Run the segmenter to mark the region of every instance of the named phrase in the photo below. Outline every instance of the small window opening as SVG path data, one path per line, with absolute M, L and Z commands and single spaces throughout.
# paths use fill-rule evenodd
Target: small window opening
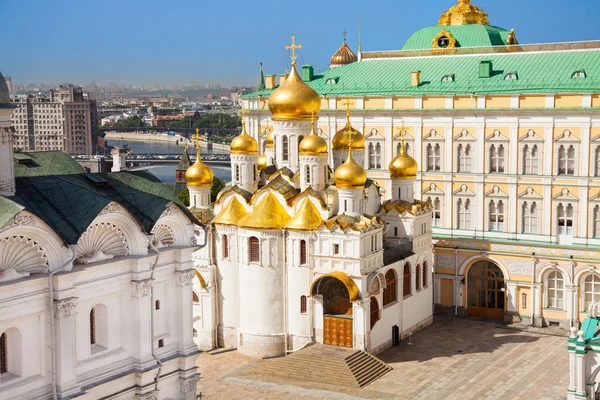
M 158 342 L 158 348 L 160 348 L 164 347 L 164 339 L 159 339 Z

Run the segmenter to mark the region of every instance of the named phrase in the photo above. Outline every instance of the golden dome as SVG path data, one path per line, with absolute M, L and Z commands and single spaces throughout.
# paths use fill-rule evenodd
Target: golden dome
M 488 14 L 479 8 L 471 4 L 471 0 L 458 0 L 458 4 L 448 9 L 445 13 L 441 15 L 438 25 L 441 26 L 445 26 L 452 25 L 450 26 L 473 24 L 489 25 Z
M 404 141 L 403 137 L 400 151 L 398 155 L 390 162 L 389 168 L 391 175 L 391 179 L 415 179 L 418 171 L 418 165 L 415 159 L 406 153 L 405 148 Z
M 295 230 L 308 231 L 314 230 L 320 226 L 323 222 L 321 215 L 313 203 L 309 198 L 306 198 L 301 206 L 296 213 L 292 219 L 290 219 L 286 226 L 287 229 Z
M 348 64 L 358 61 L 358 57 L 347 45 L 345 37 L 343 43 L 341 46 L 331 58 L 330 63 L 330 68 L 334 68 Z
M 356 163 L 352 157 L 352 149 L 348 147 L 348 155 L 346 161 L 335 170 L 334 177 L 335 184 L 339 188 L 363 188 L 367 179 L 367 174 L 363 167 Z
M 210 167 L 203 163 L 201 159 L 200 152 L 200 147 L 198 133 L 197 131 L 196 144 L 196 149 L 197 157 L 195 163 L 189 167 L 186 171 L 185 175 L 187 186 L 194 187 L 208 187 L 212 186 L 213 180 L 213 173 Z
M 265 167 L 267 166 L 267 159 L 266 154 L 263 153 L 258 159 L 257 166 L 259 172 Z
M 258 146 L 257 141 L 248 134 L 245 127 L 245 123 L 243 120 L 242 125 L 242 133 L 238 136 L 233 139 L 230 146 L 231 152 L 233 154 L 258 154 Z
M 312 125 L 312 129 L 310 134 L 301 141 L 299 147 L 299 151 L 300 155 L 326 155 L 328 152 L 328 145 L 325 139 L 319 136 L 315 129 L 315 121 L 313 118 Z
M 347 109 L 346 117 L 347 121 L 345 127 L 337 132 L 334 136 L 332 140 L 332 149 L 335 151 L 346 150 L 349 144 L 348 133 L 351 132 L 352 134 L 352 141 L 351 146 L 353 150 L 365 150 L 365 140 L 363 134 L 351 126 L 350 121 L 350 113 Z
M 289 220 L 290 218 L 286 211 L 279 201 L 272 192 L 269 192 L 256 206 L 253 211 L 244 217 L 239 221 L 238 226 L 243 228 L 260 229 L 283 229 Z
M 274 132 L 272 129 L 268 129 L 266 133 L 266 143 L 265 147 L 268 148 L 274 148 Z
M 213 221 L 214 224 L 225 225 L 236 225 L 241 219 L 247 215 L 246 210 L 235 196 L 222 211 L 217 215 Z
M 321 99 L 317 92 L 306 84 L 297 73 L 295 63 L 293 62 L 291 71 L 283 83 L 269 95 L 268 105 L 272 115 L 272 120 L 278 121 L 295 120 L 308 120 L 321 109 Z

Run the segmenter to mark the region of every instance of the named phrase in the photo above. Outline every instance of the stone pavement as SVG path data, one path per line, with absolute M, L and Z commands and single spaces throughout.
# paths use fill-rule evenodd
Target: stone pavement
M 364 389 L 358 389 L 336 386 L 334 381 L 329 385 L 272 377 L 268 378 L 250 373 L 257 360 L 242 355 L 235 351 L 216 350 L 210 353 L 202 353 L 198 360 L 201 377 L 198 388 L 203 394 L 203 399 L 245 399 L 338 399 L 342 400 L 369 399 L 530 399 L 565 399 L 568 382 L 568 354 L 566 350 L 567 331 L 551 328 L 520 328 L 490 321 L 442 316 L 436 316 L 434 324 L 413 335 L 410 345 L 405 342 L 378 355 L 384 361 L 393 367 L 392 371 Z

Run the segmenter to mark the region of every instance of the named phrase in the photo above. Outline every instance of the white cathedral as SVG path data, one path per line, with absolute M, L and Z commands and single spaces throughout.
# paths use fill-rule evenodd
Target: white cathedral
M 300 78 L 293 62 L 290 74 L 269 98 L 268 105 L 272 114 L 273 130 L 264 137 L 250 137 L 243 122 L 242 133 L 231 142 L 232 181 L 211 205 L 210 192 L 213 174 L 201 160 L 198 150 L 196 162 L 186 172 L 191 211 L 207 223 L 208 230 L 197 230 L 197 242 L 209 244 L 194 253 L 193 258 L 199 275 L 194 288 L 194 338 L 201 349 L 236 348 L 243 354 L 259 357 L 284 355 L 314 342 L 359 349 L 377 353 L 392 345 L 393 338 L 401 339 L 432 322 L 433 294 L 432 210 L 430 204 L 414 199 L 413 188 L 419 166 L 403 149 L 389 165 L 393 193 L 387 193 L 368 177 L 362 166 L 365 152 L 365 137 L 350 125 L 349 112 L 346 126 L 333 137 L 330 143 L 316 132 L 314 121 L 322 105 L 319 95 Z M 263 140 L 264 154 L 259 154 L 259 140 Z

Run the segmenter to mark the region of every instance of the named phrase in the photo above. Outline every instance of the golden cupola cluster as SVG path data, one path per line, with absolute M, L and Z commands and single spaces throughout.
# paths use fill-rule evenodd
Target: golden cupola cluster
M 231 148 L 230 152 L 233 154 L 258 154 L 258 144 L 256 140 L 247 133 L 245 121 L 242 121 L 242 133 L 234 138 L 231 143 L 230 148 Z
M 402 135 L 402 141 L 400 151 L 398 155 L 392 160 L 389 166 L 390 174 L 392 179 L 416 179 L 417 174 L 418 170 L 418 165 L 415 159 L 406 153 L 404 138 Z
M 195 138 L 196 142 L 196 155 L 197 155 L 195 163 L 189 167 L 186 171 L 185 175 L 187 186 L 194 187 L 203 187 L 212 186 L 213 180 L 213 173 L 210 167 L 203 163 L 201 159 L 200 150 L 200 144 L 199 129 L 196 129 L 196 134 Z
M 440 16 L 438 26 L 451 26 L 475 24 L 489 25 L 488 14 L 481 9 L 471 4 L 471 0 L 458 0 L 458 4 L 450 8 Z
M 335 151 L 347 150 L 349 144 L 348 140 L 351 140 L 350 146 L 354 150 L 365 150 L 365 139 L 362 133 L 357 130 L 351 126 L 350 121 L 350 112 L 347 108 L 346 117 L 346 123 L 345 127 L 337 132 L 334 136 L 332 140 L 332 149 Z M 349 131 L 352 135 L 347 135 Z
M 348 155 L 345 162 L 336 169 L 334 175 L 334 179 L 336 187 L 344 189 L 352 189 L 363 188 L 367 179 L 367 174 L 363 167 L 356 163 L 352 156 L 352 147 L 348 147 Z
M 330 68 L 334 68 L 349 64 L 358 61 L 358 57 L 347 45 L 345 36 L 342 44 L 340 47 L 331 58 L 330 63 Z
M 316 131 L 316 123 L 314 117 L 311 124 L 312 126 L 311 133 L 301 141 L 299 147 L 299 151 L 300 155 L 326 155 L 328 152 L 328 145 L 325 139 L 318 135 Z

